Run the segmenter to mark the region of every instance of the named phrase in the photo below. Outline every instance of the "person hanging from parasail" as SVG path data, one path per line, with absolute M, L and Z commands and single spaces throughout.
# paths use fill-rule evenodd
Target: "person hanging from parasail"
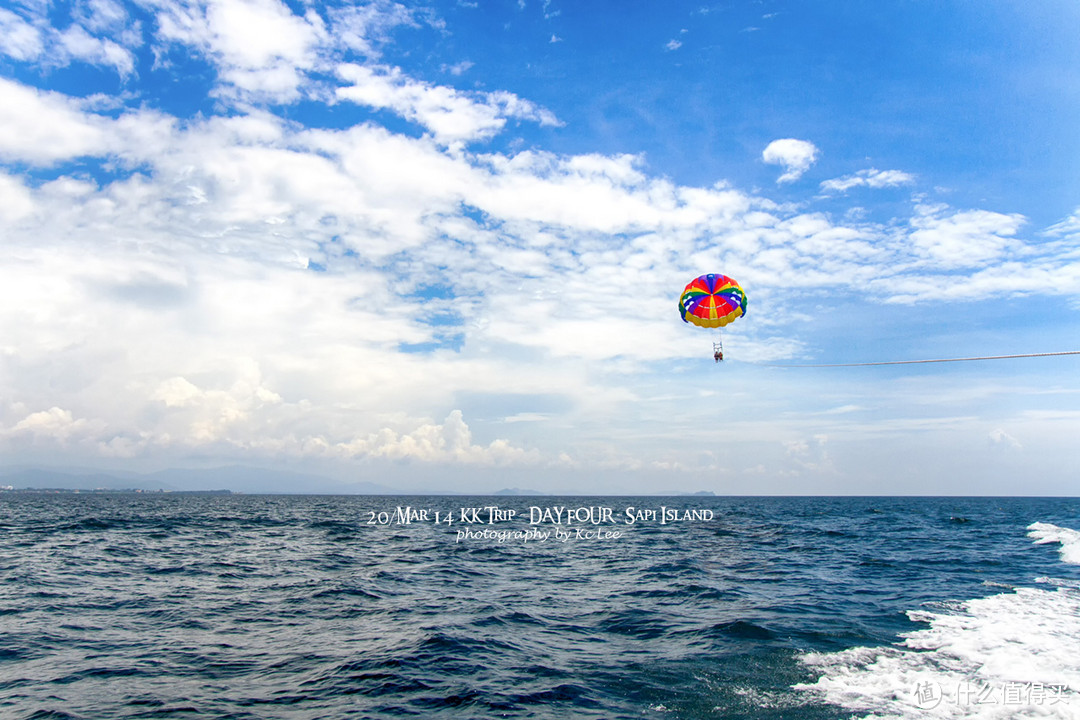
M 680 298 L 679 309 L 683 321 L 700 327 L 716 329 L 717 335 L 713 343 L 714 353 L 714 360 L 717 364 L 724 359 L 720 329 L 746 313 L 747 299 L 745 293 L 736 281 L 722 274 L 706 274 L 695 279 L 686 286 Z

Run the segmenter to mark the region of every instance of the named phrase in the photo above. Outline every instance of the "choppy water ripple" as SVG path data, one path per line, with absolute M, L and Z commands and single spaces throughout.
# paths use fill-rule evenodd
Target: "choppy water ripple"
M 858 712 L 827 692 L 833 666 L 852 673 L 851 652 L 896 646 L 904 633 L 945 621 L 941 604 L 1003 595 L 1052 577 L 1059 593 L 1077 593 L 1078 569 L 1024 535 L 1030 522 L 1043 521 L 1040 538 L 1072 537 L 1052 530 L 1080 526 L 1077 500 L 824 498 L 429 498 L 7 493 L 0 497 L 0 716 L 15 718 L 842 718 Z M 526 542 L 483 539 L 455 542 L 457 528 L 425 522 L 402 525 L 366 525 L 367 513 L 403 506 L 452 509 L 496 504 L 527 516 L 528 505 L 706 508 L 715 513 L 713 521 L 619 527 L 624 536 L 608 541 Z M 1069 612 L 1070 602 L 1031 596 L 1037 612 Z M 526 521 L 502 526 L 526 530 Z

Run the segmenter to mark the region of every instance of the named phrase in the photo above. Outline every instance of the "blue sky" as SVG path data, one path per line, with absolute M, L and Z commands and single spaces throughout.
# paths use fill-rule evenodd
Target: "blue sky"
M 1079 8 L 1070 2 L 823 2 L 631 3 L 487 2 L 321 4 L 267 0 L 6 2 L 0 8 L 0 448 L 7 463 L 139 470 L 243 464 L 291 468 L 396 487 L 486 491 L 509 486 L 581 492 L 1074 494 L 1079 416 L 1075 357 L 867 368 L 778 368 L 773 366 L 1080 350 L 1080 143 Z M 682 324 L 675 303 L 684 284 L 707 271 L 736 277 L 749 295 L 748 314 L 724 331 L 728 362 L 713 364 L 710 332 Z

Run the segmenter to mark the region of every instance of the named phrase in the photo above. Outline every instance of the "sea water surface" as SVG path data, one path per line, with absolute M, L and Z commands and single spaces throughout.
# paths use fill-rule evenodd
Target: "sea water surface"
M 664 718 L 1080 718 L 1080 499 L 922 498 L 378 497 L 6 492 L 0 498 L 0 718 Z

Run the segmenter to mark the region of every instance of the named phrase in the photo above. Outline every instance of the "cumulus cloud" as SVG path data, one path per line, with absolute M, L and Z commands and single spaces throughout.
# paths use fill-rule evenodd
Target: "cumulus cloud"
M 97 117 L 83 113 L 78 100 L 56 92 L 41 91 L 0 77 L 0 159 L 49 165 L 61 160 L 84 155 L 98 155 L 108 151 L 108 134 Z
M 419 17 L 424 13 L 389 0 L 377 0 L 357 5 L 325 8 L 325 15 L 310 7 L 300 15 L 278 0 L 191 0 L 157 6 L 158 37 L 173 47 L 180 46 L 196 50 L 217 69 L 219 85 L 213 93 L 222 99 L 246 102 L 291 103 L 305 96 L 325 97 L 327 90 L 320 76 L 334 71 L 344 57 L 361 56 L 370 62 L 377 60 L 395 27 L 418 27 L 423 21 L 437 26 L 439 21 Z M 412 114 L 404 113 L 411 119 L 426 118 L 436 123 L 438 99 Z M 374 105 L 401 111 L 407 102 L 401 95 L 409 89 L 397 88 L 397 101 Z M 451 91 L 428 85 L 416 96 Z M 469 66 L 463 62 L 453 67 L 457 75 Z M 386 69 L 376 65 L 373 69 L 377 76 Z M 362 98 L 364 92 L 355 89 L 356 99 Z M 451 122 L 446 116 L 441 118 L 443 124 Z M 384 96 L 377 89 L 372 96 Z M 350 73 L 348 62 L 343 72 Z M 498 106 L 497 100 L 487 104 Z
M 943 268 L 966 267 L 979 267 L 1002 259 L 1008 252 L 1019 249 L 1021 244 L 1014 238 L 1026 220 L 1018 214 L 1005 214 L 981 210 L 951 212 L 944 206 L 917 206 L 917 213 L 911 220 L 912 231 L 909 236 L 912 245 L 922 257 Z
M 834 473 L 834 467 L 828 451 L 828 434 L 817 434 L 809 438 L 782 442 L 789 464 L 790 469 L 786 472 L 795 474 L 810 473 Z
M 471 430 L 464 420 L 461 410 L 453 410 L 441 424 L 424 424 L 407 433 L 399 433 L 387 428 L 375 433 L 327 449 L 331 452 L 340 452 L 353 456 L 393 459 L 410 459 L 428 462 L 454 462 L 475 465 L 515 465 L 540 463 L 542 456 L 536 451 L 516 447 L 505 440 L 495 440 L 484 446 L 473 443 Z
M 295 14 L 284 4 L 275 0 L 195 0 L 158 6 L 157 18 L 160 39 L 196 49 L 218 66 L 224 93 L 235 91 L 278 102 L 289 102 L 298 98 L 305 71 L 312 70 L 318 59 L 318 48 L 327 36 L 327 29 L 321 17 L 311 9 L 303 17 Z
M 63 444 L 73 437 L 88 429 L 89 423 L 84 419 L 76 419 L 70 410 L 53 407 L 47 410 L 32 413 L 20 420 L 4 434 L 11 436 L 28 436 L 38 441 L 54 441 Z
M 808 141 L 790 138 L 772 140 L 762 153 L 762 159 L 765 163 L 783 166 L 785 172 L 778 178 L 777 183 L 788 183 L 799 179 L 815 162 L 819 153 L 818 148 L 812 143 Z
M 1010 435 L 1004 430 L 999 427 L 989 433 L 989 440 L 991 445 L 999 447 L 1003 447 L 1011 449 L 1022 449 L 1022 445 L 1017 439 Z
M 50 410 L 33 413 L 18 422 L 14 427 L 15 432 L 24 430 L 49 432 L 70 427 L 74 424 L 71 412 L 54 406 Z
M 0 172 L 0 221 L 13 223 L 31 215 L 35 206 L 29 189 L 18 179 L 4 173 Z

